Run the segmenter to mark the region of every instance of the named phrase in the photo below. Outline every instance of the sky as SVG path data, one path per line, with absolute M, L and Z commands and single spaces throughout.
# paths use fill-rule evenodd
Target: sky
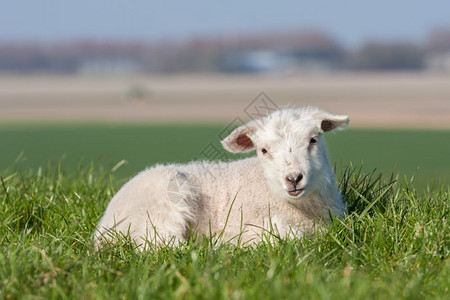
M 52 42 L 85 39 L 104 41 L 118 40 L 129 41 L 146 41 L 187 39 L 193 36 L 209 36 L 272 31 L 320 29 L 328 33 L 347 46 L 354 46 L 369 40 L 397 40 L 419 42 L 425 40 L 430 30 L 441 27 L 450 27 L 450 0 L 379 0 L 375 1 L 349 0 L 270 1 L 238 0 L 220 1 L 216 0 L 164 1 L 136 0 L 0 0 L 0 42 L 22 41 Z

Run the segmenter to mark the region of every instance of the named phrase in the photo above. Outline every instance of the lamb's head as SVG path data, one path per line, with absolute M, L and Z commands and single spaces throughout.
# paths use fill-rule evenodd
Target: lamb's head
M 276 197 L 292 201 L 302 198 L 313 192 L 324 188 L 323 184 L 334 184 L 334 178 L 330 166 L 324 140 L 322 134 L 337 129 L 344 129 L 349 123 L 348 116 L 334 115 L 312 107 L 307 107 L 298 109 L 285 109 L 276 111 L 262 118 L 251 121 L 245 125 L 237 128 L 221 142 L 224 148 L 233 153 L 239 153 L 257 150 L 257 155 L 261 164 L 268 185 Z

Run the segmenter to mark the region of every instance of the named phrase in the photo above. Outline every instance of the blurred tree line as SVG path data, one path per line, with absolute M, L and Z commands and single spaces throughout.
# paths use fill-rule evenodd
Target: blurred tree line
M 347 49 L 338 41 L 324 32 L 318 30 L 282 33 L 278 32 L 257 34 L 240 34 L 216 37 L 193 38 L 185 41 L 133 42 L 118 42 L 78 41 L 48 44 L 40 43 L 0 43 L 0 72 L 13 72 L 18 73 L 43 72 L 72 74 L 82 72 L 134 72 L 157 73 L 194 72 L 246 72 L 332 70 L 409 70 L 440 69 L 450 71 L 450 29 L 440 29 L 431 32 L 423 44 L 402 41 L 378 42 L 368 42 L 354 49 Z

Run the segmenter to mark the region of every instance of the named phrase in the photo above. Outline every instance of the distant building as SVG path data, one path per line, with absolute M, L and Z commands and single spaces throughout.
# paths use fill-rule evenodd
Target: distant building
M 284 68 L 285 64 L 283 57 L 274 51 L 264 50 L 259 50 L 257 51 L 242 51 L 236 52 L 234 51 L 225 55 L 225 57 L 222 62 L 222 69 L 229 72 L 244 72 L 257 73 L 274 72 Z
M 446 72 L 450 72 L 450 28 L 441 28 L 433 31 L 429 34 L 428 40 L 426 46 L 426 52 L 425 65 L 427 70 L 431 71 Z
M 430 54 L 426 57 L 425 62 L 426 69 L 429 71 L 442 72 L 450 73 L 450 52 L 445 52 L 447 53 L 440 53 Z
M 227 54 L 223 60 L 222 66 L 222 70 L 229 72 L 267 73 L 284 73 L 318 71 L 330 70 L 336 67 L 337 63 L 332 57 L 325 56 L 315 52 L 311 53 L 308 53 L 300 51 L 297 52 L 293 51 L 289 52 L 285 51 L 267 50 L 256 50 L 254 51 L 248 51 L 234 52 Z

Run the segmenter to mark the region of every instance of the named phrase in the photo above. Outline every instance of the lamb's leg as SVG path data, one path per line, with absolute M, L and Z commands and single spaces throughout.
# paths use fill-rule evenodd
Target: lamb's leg
M 96 236 L 98 241 L 105 240 L 112 240 L 115 234 L 129 235 L 141 249 L 146 249 L 152 245 L 177 244 L 185 239 L 189 229 L 189 222 L 195 221 L 195 206 L 197 202 L 197 189 L 189 180 L 187 176 L 172 167 L 156 167 L 133 179 L 116 195 L 117 199 L 112 200 L 99 226 Z
M 167 243 L 176 245 L 185 240 L 189 232 L 189 222 L 195 222 L 195 209 L 197 194 L 197 189 L 188 179 L 186 175 L 174 169 L 169 169 L 168 174 L 166 190 L 162 192 L 160 196 L 159 204 L 152 212 L 147 214 L 145 232 L 140 232 L 135 234 L 136 239 L 144 237 L 144 249 L 149 244 L 160 244 Z

